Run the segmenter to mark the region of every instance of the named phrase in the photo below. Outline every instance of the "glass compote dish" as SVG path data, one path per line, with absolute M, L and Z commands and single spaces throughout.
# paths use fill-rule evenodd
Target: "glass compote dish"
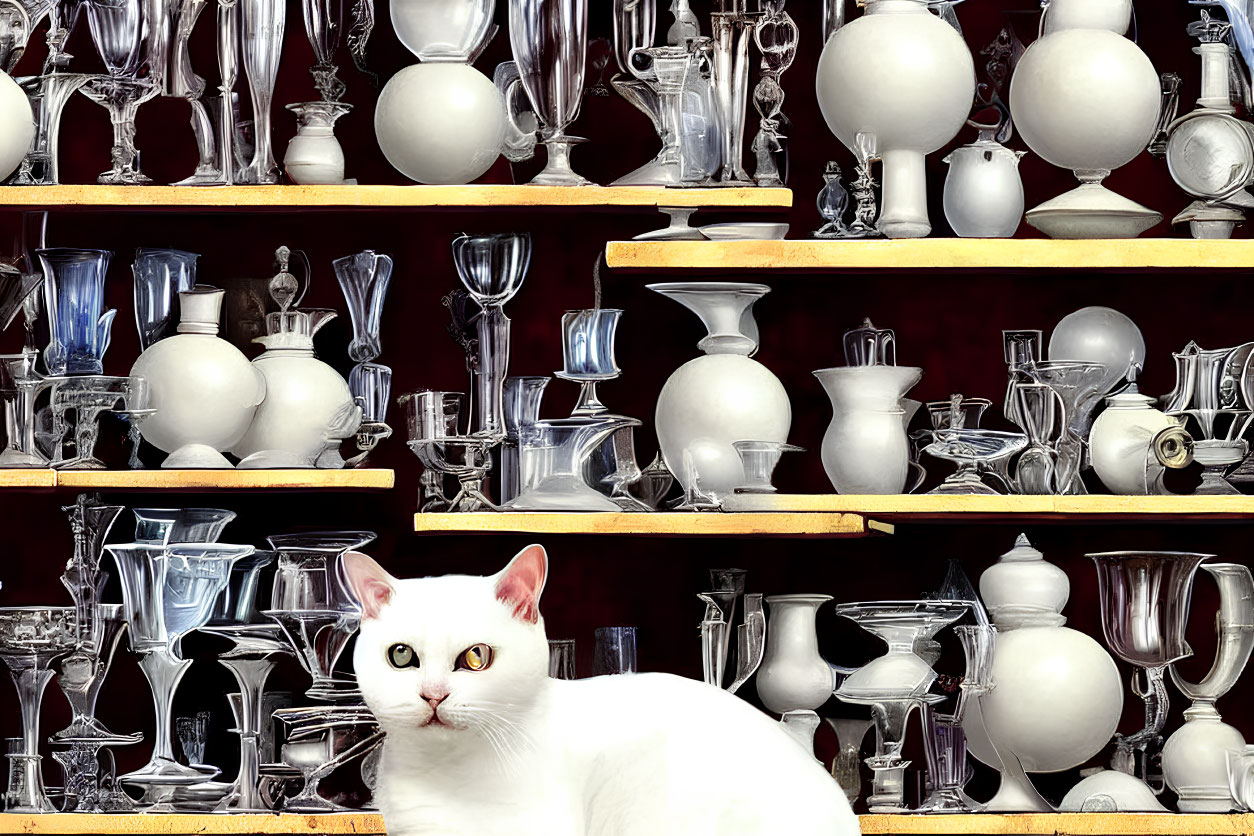
M 132 650 L 141 656 L 140 666 L 152 689 L 156 714 L 156 732 L 153 755 L 147 765 L 119 778 L 119 782 L 145 790 L 140 803 L 165 808 L 177 787 L 199 784 L 213 778 L 220 770 L 208 765 L 183 766 L 175 760 L 172 743 L 172 711 L 174 691 L 192 661 L 181 657 L 179 647 L 183 636 L 204 626 L 221 591 L 226 587 L 234 562 L 253 553 L 253 546 L 211 543 L 137 543 L 105 546 L 114 559 L 120 575 Z M 161 533 L 166 537 L 173 533 L 173 525 Z
M 943 697 L 927 693 L 938 676 L 927 660 L 918 655 L 917 648 L 932 640 L 940 630 L 961 618 L 971 609 L 969 602 L 931 600 L 849 603 L 836 606 L 836 612 L 884 641 L 888 647 L 888 653 L 850 672 L 834 693 L 842 702 L 871 706 L 877 733 L 877 752 L 867 762 L 874 774 L 873 789 L 868 804 L 872 812 L 899 812 L 904 810 L 904 771 L 909 762 L 902 759 L 907 717 L 914 708 L 925 703 L 942 701 Z
M 804 448 L 792 444 L 773 442 L 745 440 L 734 442 L 733 445 L 740 457 L 745 476 L 744 484 L 736 488 L 736 493 L 775 493 L 776 489 L 772 482 L 773 473 L 783 453 L 788 452 L 804 452 Z
M 520 468 L 525 477 L 518 496 L 502 507 L 510 511 L 591 511 L 614 512 L 623 510 L 617 503 L 589 485 L 585 478 L 585 466 L 594 452 L 616 432 L 641 425 L 638 420 L 621 416 L 595 415 L 536 421 L 520 439 Z
M 260 613 L 278 624 L 300 663 L 313 680 L 305 696 L 321 701 L 358 703 L 362 697 L 352 676 L 336 677 L 335 666 L 346 644 L 359 627 L 361 614 L 359 605 L 345 588 L 341 577 L 340 558 L 345 552 L 361 548 L 376 538 L 375 532 L 346 531 L 277 535 L 267 537 L 268 543 L 278 554 L 270 608 Z
M 259 791 L 259 742 L 265 718 L 262 714 L 262 700 L 266 682 L 280 655 L 291 655 L 292 651 L 285 640 L 280 625 L 263 617 L 257 608 L 256 599 L 262 570 L 274 563 L 277 554 L 272 551 L 257 551 L 235 563 L 228 583 L 215 604 L 213 613 L 201 632 L 217 635 L 232 642 L 232 649 L 218 656 L 219 663 L 231 672 L 240 688 L 232 703 L 236 721 L 235 731 L 240 737 L 240 762 L 237 776 L 223 809 L 235 811 L 264 811 L 268 809 Z
M 41 770 L 39 723 L 40 707 L 44 691 L 53 674 L 51 663 L 74 649 L 76 638 L 74 607 L 34 607 L 0 607 L 0 659 L 8 668 L 18 692 L 22 724 L 22 743 L 20 752 L 9 752 L 10 775 L 21 775 L 16 787 L 12 781 L 5 798 L 5 811 L 11 813 L 44 813 L 57 811 L 46 796 Z
M 155 413 L 149 406 L 149 392 L 146 379 L 139 377 L 123 377 L 100 375 L 86 375 L 75 377 L 49 377 L 44 380 L 51 388 L 51 436 L 54 445 L 52 466 L 57 469 L 104 469 L 108 466 L 93 454 L 100 430 L 99 418 L 107 413 L 124 418 L 128 424 L 128 437 L 138 447 L 138 435 L 131 432 L 146 418 Z M 64 453 L 67 435 L 70 440 L 71 456 Z M 132 450 L 132 467 L 138 462 Z M 73 424 L 68 420 L 72 414 Z
M 1085 446 L 1095 413 L 1108 389 L 1109 368 L 1103 364 L 1065 361 L 1041 361 L 1025 365 L 1013 371 L 1021 371 L 1037 383 L 1049 386 L 1058 396 L 1061 413 L 1059 421 L 1063 431 L 1056 443 L 1057 453 L 1054 476 L 1055 492 L 1061 495 L 1082 495 L 1087 493 L 1080 476 L 1085 456 Z
M 548 153 L 548 161 L 544 170 L 529 182 L 533 185 L 566 186 L 590 185 L 590 181 L 571 170 L 570 158 L 573 145 L 586 140 L 566 134 L 566 130 L 577 118 L 582 103 L 586 65 L 588 0 L 509 0 L 509 28 L 511 45 L 522 83 L 533 110 L 540 122 L 540 135 Z
M 510 321 L 503 312 L 503 306 L 520 290 L 530 265 L 532 244 L 529 233 L 504 233 L 487 235 L 462 235 L 454 239 L 451 247 L 459 278 L 481 311 L 475 318 L 478 337 L 478 364 L 475 371 L 475 400 L 473 408 L 477 422 L 474 433 L 492 438 L 497 443 L 504 434 L 502 386 L 508 373 L 510 342 Z
M 978 494 L 988 495 L 1002 493 L 983 481 L 982 472 L 997 474 L 1005 469 L 1005 464 L 1012 456 L 1025 448 L 1029 440 L 1026 435 L 1001 431 L 963 428 L 936 430 L 933 435 L 935 440 L 923 450 L 930 455 L 958 464 L 959 469 L 928 493 L 945 495 Z
M 1194 576 L 1199 564 L 1215 555 L 1180 552 L 1128 552 L 1089 553 L 1097 569 L 1103 633 L 1109 648 L 1121 659 L 1143 670 L 1144 684 L 1134 675 L 1132 689 L 1145 702 L 1145 728 L 1132 735 L 1116 735 L 1116 751 L 1111 764 L 1116 770 L 1148 780 L 1162 743 L 1161 732 L 1167 719 L 1169 700 L 1163 674 L 1170 665 L 1193 654 L 1184 636 Z
M 82 0 L 86 5 L 89 27 L 93 41 L 107 69 L 107 74 L 90 77 L 81 89 L 87 97 L 108 110 L 113 127 L 112 168 L 97 177 L 97 183 L 115 185 L 142 185 L 153 182 L 139 170 L 139 153 L 135 145 L 135 119 L 139 106 L 159 94 L 159 88 L 150 77 L 141 78 L 139 73 L 143 63 L 143 46 L 146 23 L 143 0 Z

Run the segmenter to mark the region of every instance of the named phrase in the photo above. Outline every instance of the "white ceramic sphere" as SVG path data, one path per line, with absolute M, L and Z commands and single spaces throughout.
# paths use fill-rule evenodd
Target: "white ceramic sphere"
M 266 392 L 265 380 L 244 355 L 230 343 L 215 336 L 198 334 L 178 334 L 153 344 L 141 354 L 130 371 L 130 375 L 144 378 L 149 382 L 150 406 L 157 411 L 140 424 L 140 432 L 145 440 L 167 453 L 189 444 L 204 445 L 220 452 L 228 450 L 245 435 Z
M 732 442 L 743 440 L 786 442 L 791 423 L 791 408 L 787 393 L 777 377 L 759 362 L 741 355 L 715 354 L 695 358 L 677 369 L 665 383 L 657 401 L 655 424 L 661 450 L 667 466 L 683 486 L 690 487 L 690 480 L 684 468 L 684 451 L 688 450 L 700 476 L 702 490 L 719 494 L 729 494 L 743 483 L 743 470 Z
M 1116 731 L 1123 709 L 1124 684 L 1112 658 L 1100 644 L 1086 634 L 1064 627 L 1024 627 L 998 633 L 992 668 L 994 687 L 979 700 L 970 702 L 964 724 L 971 753 L 983 763 L 996 766 L 999 762 L 988 737 L 995 737 L 1020 758 L 1027 772 L 1055 772 L 1073 768 L 1100 752 Z
M 1226 813 L 1235 808 L 1228 786 L 1227 751 L 1242 750 L 1246 744 L 1241 733 L 1231 725 L 1220 721 L 1198 719 L 1186 722 L 1168 738 L 1162 752 L 1162 766 L 1167 785 L 1179 795 L 1179 807 L 1182 812 L 1196 813 L 1201 812 Z
M 266 394 L 247 431 L 230 452 L 242 459 L 263 451 L 290 453 L 292 461 L 304 461 L 308 467 L 329 446 L 334 447 L 333 439 L 346 437 L 356 431 L 361 419 L 361 409 L 356 407 L 345 378 L 332 367 L 313 356 L 296 351 L 269 350 L 253 361 L 253 365 L 265 378 Z
M 973 60 L 964 39 L 950 26 L 912 0 L 881 0 L 866 13 L 837 30 L 825 45 L 818 67 L 816 85 L 818 101 L 828 127 L 847 148 L 854 149 L 857 132 L 875 133 L 879 150 L 913 150 L 927 155 L 939 149 L 957 134 L 964 124 L 971 107 L 975 82 Z M 893 3 L 907 11 L 903 13 L 871 12 L 874 7 L 890 7 Z
M 424 184 L 466 184 L 485 174 L 500 154 L 505 137 L 506 121 L 503 97 L 491 80 L 470 65 L 449 63 L 415 64 L 398 72 L 381 91 L 375 113 L 375 131 L 381 149 L 390 163 L 408 178 Z
M 1127 164 L 1144 150 L 1153 136 L 1160 110 L 1161 96 L 1159 76 L 1150 60 L 1135 43 L 1120 35 L 1101 29 L 1076 29 L 1057 32 L 1035 41 L 1020 59 L 1011 81 L 1010 106 L 1014 122 L 1026 145 L 1051 164 L 1070 170 L 1113 170 Z
M 1147 784 L 1138 778 L 1121 772 L 1105 769 L 1081 780 L 1066 793 L 1059 807 L 1062 812 L 1167 812 Z
M 1088 306 L 1067 315 L 1056 325 L 1050 336 L 1047 357 L 1050 361 L 1065 361 L 1095 363 L 1107 366 L 1110 371 L 1103 391 L 1109 391 L 1125 379 L 1130 365 L 1143 368 L 1146 360 L 1146 345 L 1140 328 L 1126 315 L 1112 308 L 1101 306 Z
M 33 113 L 27 96 L 17 83 L 6 73 L 0 72 L 0 180 L 4 180 L 16 170 L 30 149 L 35 135 L 35 127 Z

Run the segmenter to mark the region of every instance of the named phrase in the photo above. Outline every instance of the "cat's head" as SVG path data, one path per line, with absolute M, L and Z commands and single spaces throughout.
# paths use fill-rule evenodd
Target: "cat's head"
M 362 606 L 362 622 L 353 658 L 359 685 L 367 704 L 388 733 L 416 741 L 447 741 L 453 736 L 476 732 L 490 740 L 509 731 L 535 700 L 548 676 L 548 645 L 538 603 L 547 575 L 547 555 L 542 547 L 534 544 L 518 554 L 500 573 L 489 577 L 457 576 L 396 580 L 366 554 L 346 553 L 342 562 L 349 586 Z

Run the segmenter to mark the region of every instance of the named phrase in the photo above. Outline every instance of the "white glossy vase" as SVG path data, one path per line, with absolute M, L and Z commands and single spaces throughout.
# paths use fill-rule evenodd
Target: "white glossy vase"
M 836 492 L 851 495 L 904 493 L 910 473 L 909 443 L 907 434 L 908 416 L 903 404 L 904 395 L 922 378 L 922 370 L 914 367 L 880 366 L 856 366 L 824 369 L 813 372 L 832 401 L 833 417 L 824 437 L 821 454 L 825 471 Z
M 1114 494 L 1125 495 L 1164 494 L 1163 476 L 1166 469 L 1180 469 L 1192 462 L 1193 439 L 1183 428 L 1181 421 L 1154 408 L 1154 399 L 1139 394 L 1134 385 L 1130 390 L 1106 399 L 1107 407 L 1094 421 L 1089 438 L 1089 453 L 1092 466 L 1103 485 Z
M 818 67 L 816 86 L 819 104 L 829 128 L 846 147 L 855 153 L 858 134 L 870 134 L 883 164 L 883 204 L 877 227 L 889 238 L 921 238 L 929 234 L 924 156 L 940 149 L 958 133 L 968 116 L 976 89 L 973 60 L 964 39 L 952 27 L 930 12 L 924 0 L 867 0 L 865 14 L 837 30 L 826 43 Z
M 826 595 L 780 595 L 765 598 L 769 611 L 766 646 L 760 666 L 756 674 L 756 689 L 761 702 L 769 711 L 779 714 L 794 711 L 816 711 L 832 697 L 835 678 L 832 667 L 820 656 L 816 628 L 817 609 L 833 598 Z
M 1162 215 L 1110 191 L 1101 184 L 1110 173 L 1138 156 L 1153 138 L 1161 106 L 1161 88 L 1158 73 L 1140 47 L 1122 35 L 1132 12 L 1130 0 L 1052 0 L 1044 14 L 1044 34 L 1020 58 L 1010 84 L 1010 105 L 1015 125 L 1027 146 L 1049 163 L 1073 171 L 1082 185 L 1027 212 L 1028 223 L 1053 238 L 1133 238 L 1160 222 Z
M 190 291 L 179 292 L 181 316 L 176 335 L 157 341 L 141 354 L 129 374 L 148 380 L 151 407 L 157 411 L 139 425 L 142 438 L 169 454 L 161 466 L 167 468 L 212 469 L 233 467 L 221 453 L 232 448 L 248 429 L 257 408 L 266 395 L 266 380 L 240 351 L 217 335 L 224 290 L 198 285 Z
M 1184 711 L 1185 723 L 1169 737 L 1162 751 L 1162 766 L 1167 785 L 1177 794 L 1179 810 L 1185 813 L 1225 813 L 1237 808 L 1228 775 L 1228 752 L 1245 749 L 1245 740 L 1237 729 L 1221 720 L 1215 702 L 1233 687 L 1245 669 L 1254 646 L 1254 577 L 1246 566 L 1236 563 L 1202 564 L 1199 568 L 1211 575 L 1219 588 L 1220 600 L 1217 620 L 1218 646 L 1216 657 L 1209 672 L 1198 684 L 1184 679 L 1173 665 L 1171 672 L 1174 682 L 1194 703 Z
M 972 756 L 1002 771 L 1002 785 L 986 809 L 991 812 L 1043 812 L 1052 809 L 1031 784 L 1023 772 L 1057 772 L 1080 766 L 1104 748 L 1117 728 L 1123 706 L 1123 682 L 1112 658 L 1096 640 L 1081 632 L 1064 627 L 1065 619 L 1059 612 L 1069 593 L 1069 583 L 1061 570 L 1047 569 L 1042 557 L 1021 534 L 1015 549 L 981 577 L 980 590 L 997 630 L 992 670 L 992 689 L 968 706 L 963 725 Z M 1022 771 L 1005 765 L 999 753 L 1020 763 Z
M 774 374 L 749 356 L 757 350 L 757 329 L 751 314 L 751 305 L 771 290 L 765 285 L 717 282 L 653 284 L 648 288 L 684 305 L 701 318 L 709 334 L 697 344 L 705 354 L 684 364 L 670 376 L 658 396 L 654 422 L 665 464 L 688 493 L 717 498 L 728 495 L 745 482 L 740 456 L 732 444 L 737 441 L 786 442 L 791 424 L 791 408 L 786 390 Z
M 334 133 L 334 126 L 339 117 L 349 112 L 351 106 L 335 102 L 309 102 L 287 106 L 298 116 L 298 131 L 288 144 L 284 159 L 284 167 L 290 179 L 298 185 L 332 185 L 344 183 L 345 159 L 343 150 Z
M 356 403 L 343 376 L 314 355 L 313 334 L 336 314 L 332 311 L 305 311 L 311 318 L 310 333 L 278 333 L 256 338 L 267 350 L 252 362 L 266 380 L 266 395 L 247 432 L 232 451 L 241 459 L 240 468 L 340 468 L 345 464 L 338 451 L 341 441 L 356 433 L 361 422 L 362 410 Z
M 950 167 L 944 184 L 943 203 L 946 218 L 955 234 L 964 238 L 1013 238 L 1023 217 L 1025 201 L 1023 185 L 1018 163 L 1026 152 L 1010 150 L 994 140 L 982 138 L 977 142 L 960 147 L 943 159 Z

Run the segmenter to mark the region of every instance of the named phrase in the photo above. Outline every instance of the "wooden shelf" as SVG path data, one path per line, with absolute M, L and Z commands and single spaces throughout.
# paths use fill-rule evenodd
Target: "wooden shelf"
M 1159 836 L 1240 836 L 1254 832 L 1254 816 L 1246 814 L 1121 814 L 1063 813 L 1053 814 L 895 815 L 860 815 L 863 836 L 941 836 L 948 833 L 964 836 Z M 0 814 L 0 834 L 32 834 L 80 836 L 91 834 L 127 836 L 258 836 L 300 834 L 307 836 L 384 836 L 383 818 L 377 813 L 312 815 L 278 814 L 121 814 L 48 814 L 42 815 Z
M 164 208 L 213 211 L 230 210 L 306 211 L 311 209 L 364 210 L 377 209 L 618 207 L 622 208 L 697 207 L 728 209 L 784 209 L 792 206 L 792 192 L 785 188 L 669 189 L 657 187 L 555 187 L 502 185 L 434 186 L 337 185 L 327 186 L 234 186 L 212 187 L 66 185 L 41 187 L 0 186 L 0 207 L 66 209 L 125 209 L 146 210 Z
M 0 491 L 6 488 L 19 489 L 29 489 L 52 488 L 56 487 L 57 481 L 57 472 L 49 469 L 16 468 L 14 469 L 0 469 Z
M 936 238 L 890 241 L 818 241 L 814 240 L 709 242 L 693 241 L 653 242 L 620 241 L 608 243 L 606 257 L 609 267 L 633 270 L 697 269 L 702 270 L 874 270 L 961 269 L 1169 269 L 1254 268 L 1254 240 L 1133 239 L 1121 240 L 975 239 Z
M 590 513 L 485 512 L 481 513 L 419 513 L 415 515 L 415 531 L 428 534 L 453 533 L 496 533 L 676 536 L 857 536 L 866 534 L 866 522 L 861 516 L 827 513 L 767 514 L 707 513 Z
M 93 490 L 258 490 L 277 489 L 380 490 L 393 488 L 395 481 L 395 471 L 383 469 L 350 469 L 332 470 L 310 469 L 275 470 L 173 470 L 152 469 L 120 471 L 98 470 L 65 470 L 55 472 L 56 487 Z
M 742 516 L 754 512 L 786 515 L 823 513 L 870 515 L 880 518 L 951 519 L 960 521 L 981 518 L 1013 517 L 1032 518 L 1113 519 L 1254 519 L 1254 496 L 1119 496 L 1105 495 L 1071 496 L 974 495 L 952 496 L 923 494 L 916 495 L 860 496 L 830 494 L 808 495 L 742 495 L 728 499 L 727 506 Z
M 860 819 L 863 836 L 888 836 L 893 834 L 929 836 L 948 834 L 983 836 L 1009 836 L 1016 833 L 1025 836 L 1152 836 L 1235 836 L 1252 833 L 1254 816 L 1243 814 L 1100 813 L 1056 813 L 1050 814 L 901 815 L 862 815 Z

